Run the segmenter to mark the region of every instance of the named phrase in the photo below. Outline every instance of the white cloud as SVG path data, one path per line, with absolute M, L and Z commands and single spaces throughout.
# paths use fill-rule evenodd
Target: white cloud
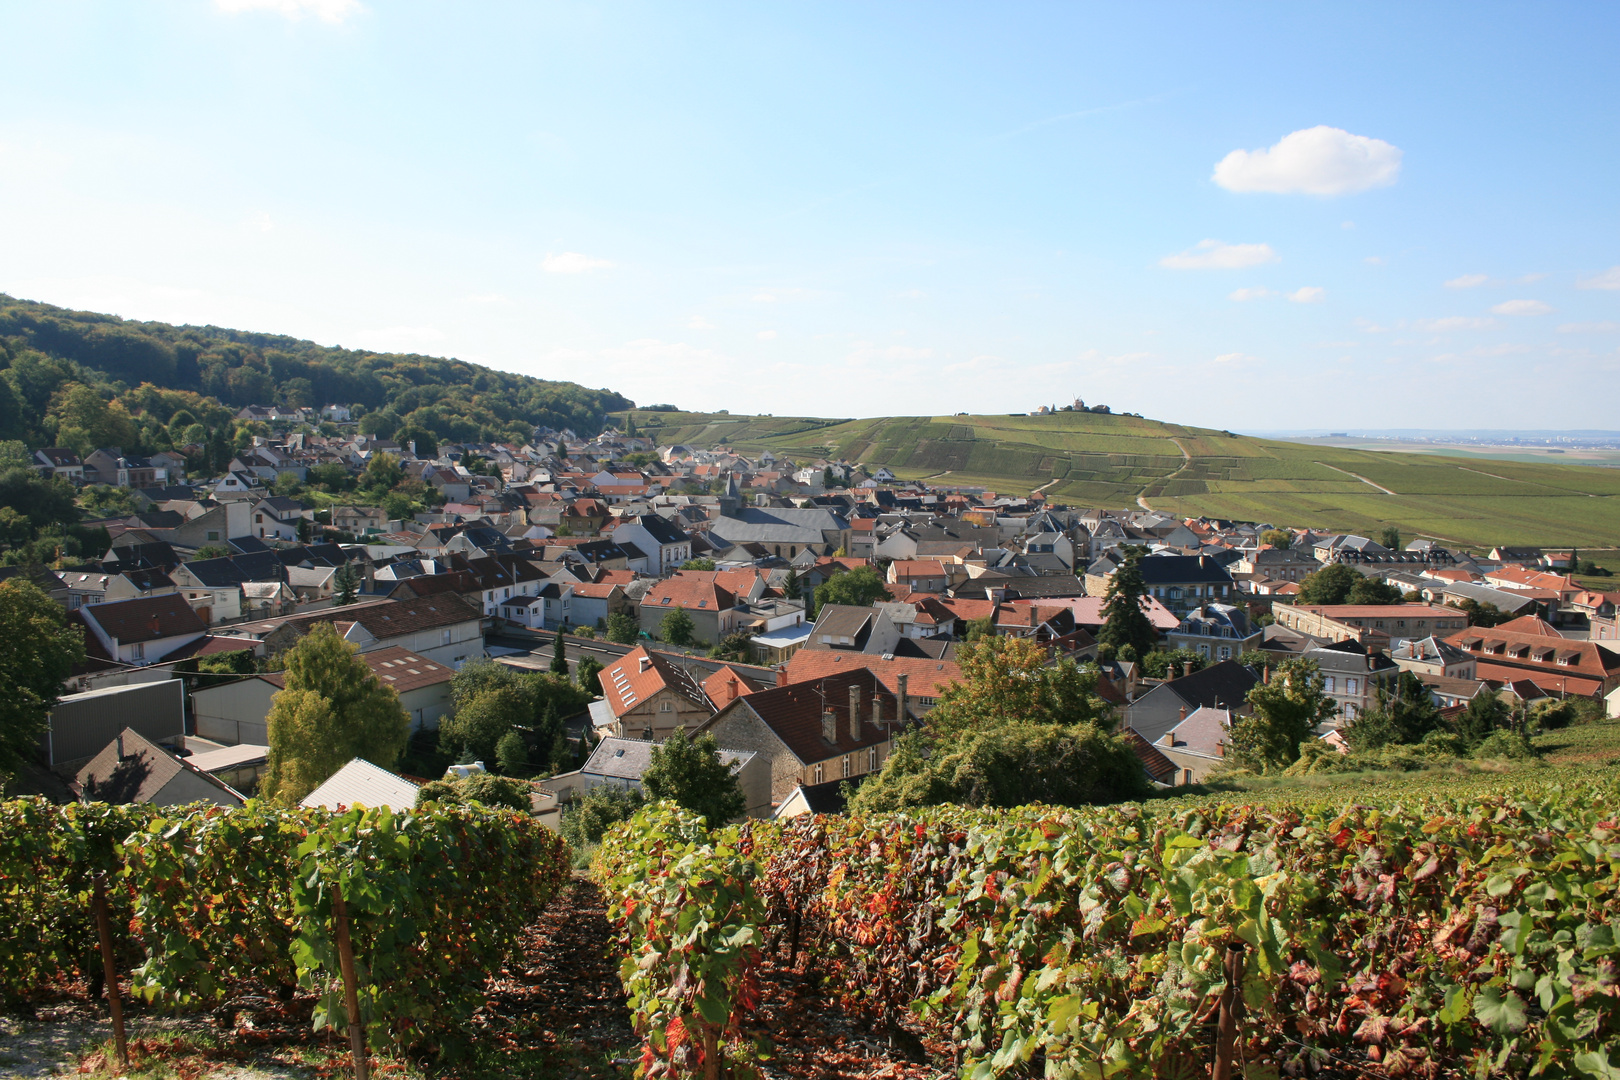
M 1287 294 L 1289 300 L 1296 303 L 1315 303 L 1324 301 L 1327 293 L 1324 287 L 1305 286 Z
M 507 304 L 511 303 L 510 298 L 504 294 L 498 293 L 478 294 L 469 295 L 463 298 L 463 302 L 480 305 L 486 305 Z
M 771 329 L 759 331 L 756 335 L 757 340 L 768 341 L 778 338 L 778 331 Z
M 1268 149 L 1232 151 L 1216 165 L 1212 179 L 1223 188 L 1238 192 L 1303 193 L 1330 196 L 1349 194 L 1395 183 L 1400 168 L 1403 151 L 1382 140 L 1350 134 L 1342 129 L 1322 125 L 1290 133 Z
M 1243 302 L 1270 297 L 1277 294 L 1265 287 L 1248 287 L 1237 289 L 1229 295 L 1229 299 L 1239 302 Z
M 364 10 L 359 0 L 215 0 L 216 6 L 222 11 L 233 14 L 251 11 L 270 11 L 296 21 L 308 15 L 335 24 Z
M 1517 279 L 1519 283 L 1533 283 L 1547 278 L 1549 275 L 1543 272 L 1536 272 L 1523 275 Z
M 1230 244 L 1212 239 L 1206 239 L 1187 251 L 1167 256 L 1160 260 L 1160 265 L 1173 269 L 1240 269 L 1277 261 L 1279 257 L 1269 244 Z
M 578 274 L 611 267 L 615 265 L 611 260 L 592 257 L 576 252 L 564 252 L 562 253 L 548 253 L 542 263 L 542 269 L 548 273 Z
M 1386 260 L 1380 256 L 1366 256 L 1363 261 L 1370 265 L 1383 265 Z
M 1449 280 L 1444 283 L 1446 288 L 1461 289 L 1474 288 L 1486 284 L 1489 279 L 1486 274 L 1467 274 Z
M 905 290 L 897 294 L 897 298 L 917 300 L 925 298 L 927 294 L 923 289 L 913 289 Z
M 709 320 L 700 315 L 693 315 L 686 324 L 687 329 L 700 330 L 715 329 L 715 324 Z
M 1463 330 L 1483 329 L 1494 325 L 1494 320 L 1489 318 L 1456 316 L 1434 319 L 1417 319 L 1414 324 L 1417 329 L 1430 332 L 1445 332 Z
M 1493 306 L 1490 310 L 1496 314 L 1508 316 L 1534 316 L 1546 314 L 1554 310 L 1551 306 L 1539 300 L 1527 299 L 1517 299 L 1502 302 Z
M 1556 328 L 1559 333 L 1604 333 L 1620 331 L 1620 322 L 1612 321 L 1600 321 L 1598 322 L 1582 322 L 1561 324 Z
M 1584 289 L 1620 290 L 1620 264 L 1591 277 L 1577 281 L 1577 288 Z
M 1341 223 L 1341 228 L 1345 230 L 1353 230 L 1356 226 L 1354 221 L 1350 220 L 1347 220 Z
M 1214 363 L 1224 365 L 1236 365 L 1253 363 L 1257 361 L 1257 357 L 1241 352 L 1232 352 L 1218 355 L 1214 358 Z
M 783 301 L 787 301 L 807 299 L 814 295 L 810 289 L 794 287 L 792 288 L 777 288 L 761 290 L 752 296 L 753 301 L 759 303 L 775 303 Z

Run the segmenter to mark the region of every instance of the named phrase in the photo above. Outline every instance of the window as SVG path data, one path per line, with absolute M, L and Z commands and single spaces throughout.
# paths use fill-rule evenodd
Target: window
M 1359 692 L 1359 682 L 1357 678 L 1346 678 L 1346 694 L 1354 695 Z
M 136 643 L 132 645 L 131 654 L 132 659 L 138 661 L 144 660 L 144 643 Z
M 1219 658 L 1222 660 L 1226 660 L 1231 658 L 1231 646 L 1221 646 L 1219 652 Z
M 1330 694 L 1335 692 L 1335 676 L 1326 676 L 1324 680 L 1324 691 Z
M 452 631 L 449 629 L 444 629 L 441 634 L 441 645 L 448 645 L 452 643 Z
M 1353 720 L 1357 717 L 1357 711 L 1355 706 L 1347 704 L 1344 708 L 1344 715 L 1346 719 Z
M 878 750 L 876 746 L 868 748 L 868 759 L 867 772 L 875 772 L 878 768 Z
M 211 530 L 206 533 L 207 540 L 212 541 L 216 541 L 220 539 L 219 531 L 215 530 Z
M 842 775 L 845 779 L 851 776 L 851 755 L 844 755 L 842 758 Z
M 817 763 L 814 768 L 814 783 L 819 784 L 824 782 L 824 765 L 821 763 Z
M 659 711 L 662 713 L 667 713 L 672 711 L 672 703 L 667 700 L 661 703 Z

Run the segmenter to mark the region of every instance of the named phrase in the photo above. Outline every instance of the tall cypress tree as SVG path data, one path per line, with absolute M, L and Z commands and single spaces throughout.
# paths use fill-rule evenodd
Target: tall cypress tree
M 561 676 L 566 679 L 569 673 L 565 649 L 565 643 L 563 634 L 560 629 L 555 636 L 553 654 L 549 667 L 550 672 Z
M 1105 620 L 1098 637 L 1099 643 L 1113 646 L 1117 655 L 1129 644 L 1137 658 L 1144 656 L 1157 645 L 1158 634 L 1143 607 L 1146 588 L 1140 568 L 1141 549 L 1128 550 L 1123 561 L 1110 580 L 1102 609 Z

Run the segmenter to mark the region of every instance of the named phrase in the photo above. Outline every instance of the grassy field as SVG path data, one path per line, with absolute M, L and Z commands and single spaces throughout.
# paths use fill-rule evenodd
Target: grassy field
M 1408 538 L 1426 536 L 1477 549 L 1500 544 L 1614 548 L 1620 541 L 1620 470 L 1539 460 L 1527 462 L 1284 442 L 1115 415 L 1064 413 L 1046 416 L 957 416 L 850 419 L 637 412 L 638 428 L 661 444 L 683 443 L 705 448 L 722 445 L 755 455 L 765 450 L 798 461 L 826 456 L 891 468 L 902 479 L 928 479 L 1015 494 L 1041 488 L 1055 501 L 1087 506 L 1132 507 L 1141 499 L 1152 507 L 1185 516 L 1202 515 L 1369 534 L 1396 524 Z

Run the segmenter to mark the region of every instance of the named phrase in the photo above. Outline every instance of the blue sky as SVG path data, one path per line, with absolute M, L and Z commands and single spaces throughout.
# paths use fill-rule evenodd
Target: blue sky
M 1613 61 L 1620 11 L 1615 5 L 1412 5 L 488 4 L 387 0 L 113 0 L 0 6 L 0 39 L 11 41 L 0 84 L 0 291 L 68 306 L 306 336 L 325 343 L 441 354 L 694 408 L 831 415 L 1014 411 L 1075 397 L 1172 421 L 1235 429 L 1326 427 L 1611 427 L 1620 367 L 1620 76 Z

